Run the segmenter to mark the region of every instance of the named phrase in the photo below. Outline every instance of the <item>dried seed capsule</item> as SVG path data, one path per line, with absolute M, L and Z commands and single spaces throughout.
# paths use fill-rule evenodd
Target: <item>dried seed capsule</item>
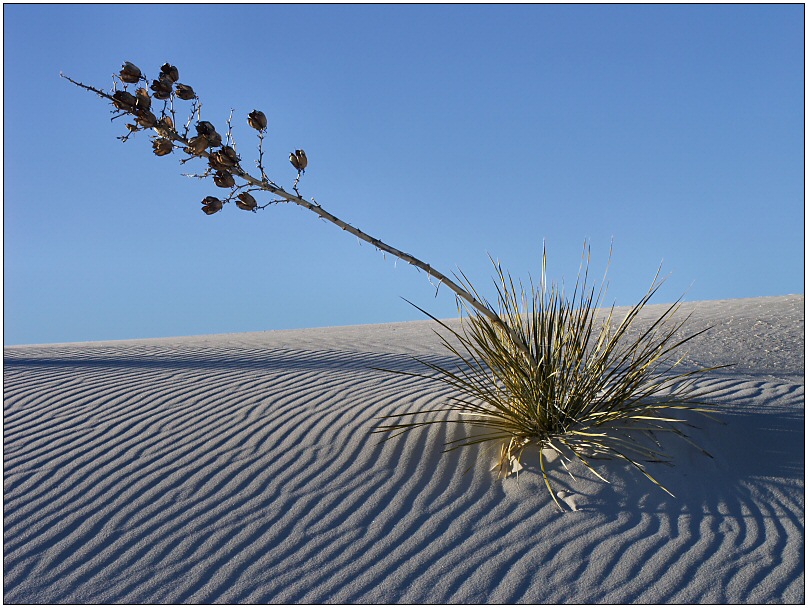
M 248 193 L 240 193 L 236 202 L 237 207 L 244 210 L 251 211 L 255 209 L 257 205 L 257 203 L 253 196 Z
M 151 104 L 151 99 L 148 92 L 145 88 L 138 88 L 136 91 L 136 108 L 141 109 L 150 110 Z
M 202 200 L 202 205 L 203 203 L 202 211 L 209 215 L 210 215 L 219 211 L 222 209 L 223 203 L 216 197 L 209 196 Z
M 196 129 L 198 134 L 207 136 L 210 133 L 215 132 L 215 127 L 210 122 L 206 121 L 201 121 L 196 124 Z
M 301 149 L 295 151 L 300 168 L 303 172 L 307 166 L 307 158 L 304 151 Z
M 231 165 L 222 163 L 217 156 L 216 152 L 210 154 L 208 158 L 209 166 L 215 171 L 227 171 L 233 167 Z
M 165 90 L 160 88 L 153 85 L 152 88 L 154 92 L 154 98 L 160 100 L 166 100 L 170 98 L 170 91 L 166 92 Z M 158 81 L 153 81 L 156 83 Z
M 163 156 L 169 154 L 173 149 L 173 144 L 170 139 L 162 138 L 158 138 L 153 141 L 153 151 L 155 155 L 159 156 Z
M 224 188 L 232 188 L 235 184 L 234 178 L 229 172 L 223 171 L 218 171 L 214 176 L 214 183 L 218 186 Z
M 248 115 L 248 124 L 253 128 L 257 130 L 261 131 L 267 128 L 267 120 L 265 115 L 262 111 L 254 110 Z
M 291 152 L 289 158 L 290 162 L 297 171 L 300 172 L 301 168 L 297 157 L 295 153 L 296 152 Z
M 159 120 L 155 126 L 157 133 L 164 137 L 171 137 L 173 129 L 173 122 L 170 116 L 164 116 Z
M 228 146 L 226 146 L 210 155 L 219 165 L 230 168 L 230 167 L 234 167 L 238 164 L 239 158 L 234 149 Z
M 137 101 L 136 97 L 126 91 L 116 91 L 113 95 L 113 105 L 118 109 L 126 111 L 133 111 Z
M 178 83 L 176 86 L 176 94 L 180 99 L 185 100 L 190 100 L 196 97 L 195 93 L 190 86 Z
M 155 126 L 157 122 L 157 118 L 151 111 L 147 110 L 140 110 L 137 112 L 136 123 L 145 128 L 150 128 Z
M 217 147 L 221 145 L 222 141 L 221 135 L 217 133 L 213 125 L 207 121 L 200 121 L 196 126 L 198 134 L 206 137 L 211 147 Z
M 222 145 L 222 137 L 218 132 L 214 131 L 207 136 L 211 147 L 217 147 Z
M 119 76 L 122 82 L 134 84 L 140 80 L 142 76 L 140 69 L 130 62 L 125 62 L 122 67 Z
M 237 165 L 230 157 L 221 150 L 211 153 L 209 159 L 209 164 L 214 170 L 221 171 L 228 171 Z
M 217 161 L 213 155 L 211 154 L 208 158 L 209 167 L 213 170 L 217 172 L 222 171 L 226 171 L 232 168 L 227 166 L 223 165 Z
M 221 150 L 222 154 L 228 158 L 228 159 L 234 163 L 234 165 L 238 163 L 240 159 L 237 154 L 233 148 L 229 146 L 224 146 Z
M 176 67 L 166 63 L 161 68 L 161 78 L 164 74 L 172 83 L 177 82 L 179 77 L 178 70 Z
M 188 140 L 188 146 L 184 149 L 187 153 L 195 155 L 201 155 L 208 147 L 209 143 L 206 137 L 199 135 Z
M 170 97 L 172 90 L 173 82 L 163 74 L 161 74 L 160 79 L 152 82 L 151 88 L 154 93 L 154 98 L 161 100 L 165 100 Z

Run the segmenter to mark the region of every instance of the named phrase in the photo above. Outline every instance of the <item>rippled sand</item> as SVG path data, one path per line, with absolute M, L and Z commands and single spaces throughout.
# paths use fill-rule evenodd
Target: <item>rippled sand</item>
M 373 369 L 421 370 L 411 357 L 445 358 L 429 322 L 150 340 L 10 347 L 4 348 L 4 600 L 8 603 L 745 603 L 804 603 L 804 296 L 689 303 L 690 330 L 716 326 L 689 346 L 686 365 L 737 365 L 708 375 L 700 383 L 717 388 L 724 425 L 698 419 L 692 437 L 713 454 L 712 460 L 685 443 L 667 442 L 678 466 L 651 466 L 651 472 L 677 496 L 672 498 L 618 462 L 599 465 L 608 485 L 579 470 L 574 483 L 559 466 L 551 471 L 573 512 L 559 514 L 532 463 L 515 478 L 499 480 L 489 471 L 492 455 L 483 447 L 442 454 L 443 443 L 462 431 L 457 428 L 420 430 L 382 444 L 369 432 L 381 415 L 440 405 L 448 393 L 438 385 Z

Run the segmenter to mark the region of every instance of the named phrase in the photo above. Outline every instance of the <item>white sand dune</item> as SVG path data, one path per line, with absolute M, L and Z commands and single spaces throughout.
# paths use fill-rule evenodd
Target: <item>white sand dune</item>
M 380 415 L 439 405 L 448 393 L 437 384 L 372 369 L 422 370 L 412 357 L 445 358 L 428 322 L 166 339 L 10 347 L 4 348 L 4 598 L 7 603 L 787 603 L 804 603 L 804 428 L 804 296 L 688 303 L 693 331 L 714 323 L 717 327 L 688 345 L 687 365 L 737 364 L 706 376 L 700 383 L 718 388 L 724 426 L 700 419 L 692 437 L 715 456 L 711 460 L 686 443 L 666 442 L 678 465 L 649 468 L 677 496 L 673 499 L 626 466 L 608 461 L 598 468 L 612 483 L 602 484 L 580 469 L 576 483 L 555 467 L 551 473 L 574 512 L 558 513 L 532 463 L 516 478 L 499 480 L 490 472 L 491 452 L 483 447 L 442 454 L 443 444 L 461 428 L 419 430 L 385 443 L 369 433 Z

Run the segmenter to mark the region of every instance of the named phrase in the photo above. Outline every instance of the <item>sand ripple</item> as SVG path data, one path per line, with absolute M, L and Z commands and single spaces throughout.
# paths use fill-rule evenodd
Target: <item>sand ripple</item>
M 579 510 L 558 516 L 532 464 L 516 479 L 496 481 L 486 469 L 492 455 L 479 448 L 440 455 L 447 430 L 434 429 L 382 444 L 368 432 L 379 415 L 440 404 L 443 394 L 432 384 L 376 371 L 371 367 L 414 368 L 405 354 L 340 350 L 333 341 L 318 349 L 276 348 L 270 336 L 251 344 L 223 337 L 201 343 L 186 340 L 5 348 L 4 376 L 5 601 L 12 603 L 359 603 L 798 602 L 804 601 L 804 383 L 719 374 L 704 381 L 719 388 L 727 425 L 700 425 L 694 436 L 716 456 L 711 461 L 687 446 L 675 447 L 679 466 L 654 470 L 677 497 L 671 499 L 620 465 L 602 465 L 612 484 L 600 484 L 584 473 L 575 485 L 556 470 L 557 483 L 567 485 Z

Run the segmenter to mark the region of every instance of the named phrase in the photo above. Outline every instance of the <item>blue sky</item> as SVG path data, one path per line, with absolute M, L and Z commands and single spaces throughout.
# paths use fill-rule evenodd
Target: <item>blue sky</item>
M 111 122 L 107 104 L 59 78 L 59 73 L 106 88 L 124 61 L 133 61 L 152 79 L 167 60 L 203 99 L 202 115 L 223 133 L 230 108 L 234 109 L 234 133 L 245 168 L 255 159 L 256 140 L 244 117 L 256 107 L 270 120 L 265 152 L 271 178 L 288 187 L 294 179 L 288 151 L 304 147 L 310 162 L 300 192 L 355 226 L 449 273 L 459 268 L 490 296 L 491 254 L 518 278 L 539 274 L 542 243 L 547 241 L 549 278 L 575 280 L 584 240 L 591 242 L 593 274 L 600 277 L 613 239 L 607 303 L 632 304 L 643 295 L 661 261 L 669 279 L 654 301 L 721 299 L 804 293 L 804 8 L 800 5 L 483 5 L 237 5 L 4 5 L 4 344 L 139 338 L 389 322 L 424 318 L 403 296 L 442 318 L 456 316 L 454 296 L 444 287 L 437 295 L 424 274 L 379 252 L 301 208 L 287 204 L 254 215 L 229 206 L 210 218 L 200 211 L 200 199 L 224 192 L 211 184 L 181 176 L 201 166 L 153 156 L 146 133 L 122 144 L 123 119 Z

